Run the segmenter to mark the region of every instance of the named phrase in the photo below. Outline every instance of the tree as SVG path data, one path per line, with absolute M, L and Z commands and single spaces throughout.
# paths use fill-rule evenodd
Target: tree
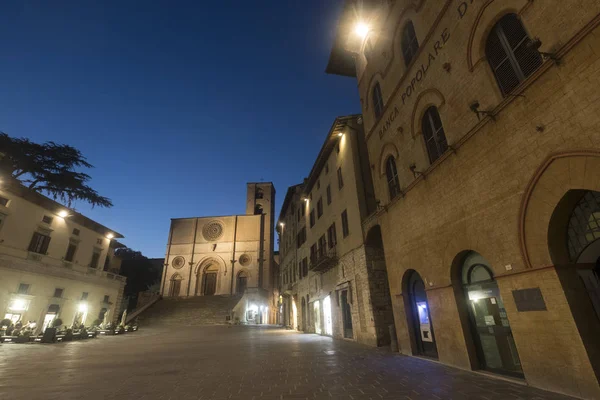
M 100 195 L 86 183 L 92 178 L 87 174 L 76 170 L 80 168 L 93 168 L 79 150 L 69 145 L 54 143 L 56 142 L 35 143 L 26 138 L 13 138 L 0 131 L 0 174 L 5 177 L 12 177 L 30 189 L 39 192 L 45 192 L 55 199 L 59 199 L 71 207 L 73 201 L 80 200 L 89 203 L 93 206 L 112 207 L 111 200 Z
M 124 291 L 124 296 L 128 298 L 128 310 L 134 309 L 137 303 L 138 293 L 147 290 L 161 280 L 163 267 L 164 259 L 151 259 L 146 257 L 140 252 L 126 247 L 116 249 L 115 255 L 122 259 L 120 274 L 127 278 L 126 285 Z

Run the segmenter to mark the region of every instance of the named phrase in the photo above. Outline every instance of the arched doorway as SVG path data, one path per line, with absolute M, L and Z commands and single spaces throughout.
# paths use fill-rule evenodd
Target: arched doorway
M 407 314 L 414 338 L 414 354 L 435 358 L 438 357 L 434 334 L 424 282 L 420 276 L 416 271 L 408 271 L 409 276 L 406 281 L 405 288 L 407 295 Z
M 209 264 L 203 271 L 202 275 L 198 274 L 198 281 L 200 281 L 201 285 L 197 285 L 197 288 L 200 288 L 200 294 L 204 296 L 210 296 L 215 295 L 217 286 L 218 266 L 214 264 Z M 196 294 L 199 295 L 198 291 Z
M 247 287 L 248 276 L 246 272 L 244 271 L 240 271 L 237 276 L 236 289 L 236 293 L 242 295 L 243 295 Z
M 494 279 L 492 269 L 486 259 L 477 252 L 469 251 L 464 255 L 461 266 L 458 271 L 469 316 L 469 322 L 477 354 L 478 368 L 501 374 L 522 377 L 523 375 L 521 364 L 504 305 L 497 283 Z
M 170 283 L 168 295 L 170 297 L 176 297 L 180 295 L 181 283 L 182 278 L 178 273 L 174 273 L 170 279 Z
M 301 326 L 300 330 L 306 332 L 306 326 L 307 328 L 306 319 L 306 302 L 304 297 L 303 296 L 301 303 Z
M 600 192 L 585 190 L 569 190 L 559 202 L 554 211 L 551 218 L 548 231 L 549 250 L 553 261 L 556 265 L 566 265 L 575 270 L 580 282 L 584 286 L 596 316 L 600 321 Z M 569 271 L 565 271 L 561 274 L 564 278 Z

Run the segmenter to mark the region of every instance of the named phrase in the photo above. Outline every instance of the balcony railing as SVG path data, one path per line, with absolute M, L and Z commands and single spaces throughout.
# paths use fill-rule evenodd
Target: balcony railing
M 315 253 L 311 254 L 310 261 L 310 270 L 316 272 L 324 272 L 328 270 L 337 264 L 338 260 L 335 247 L 327 249 L 320 249 Z

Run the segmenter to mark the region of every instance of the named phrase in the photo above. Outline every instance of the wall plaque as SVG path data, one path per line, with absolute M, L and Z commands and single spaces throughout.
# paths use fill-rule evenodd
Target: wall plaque
M 541 292 L 540 288 L 529 288 L 527 289 L 515 290 L 512 292 L 513 296 L 518 312 L 539 311 L 545 311 L 547 310 L 545 302 Z

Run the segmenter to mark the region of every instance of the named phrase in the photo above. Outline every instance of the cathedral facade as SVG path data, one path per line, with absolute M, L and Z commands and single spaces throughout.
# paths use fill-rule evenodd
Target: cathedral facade
M 161 295 L 165 298 L 187 298 L 197 296 L 245 296 L 242 309 L 237 311 L 236 317 L 242 322 L 254 322 L 266 323 L 275 321 L 276 301 L 272 294 L 273 270 L 273 221 L 275 190 L 272 183 L 247 183 L 246 214 L 225 216 L 180 218 L 172 219 L 166 252 L 165 267 L 161 284 Z

